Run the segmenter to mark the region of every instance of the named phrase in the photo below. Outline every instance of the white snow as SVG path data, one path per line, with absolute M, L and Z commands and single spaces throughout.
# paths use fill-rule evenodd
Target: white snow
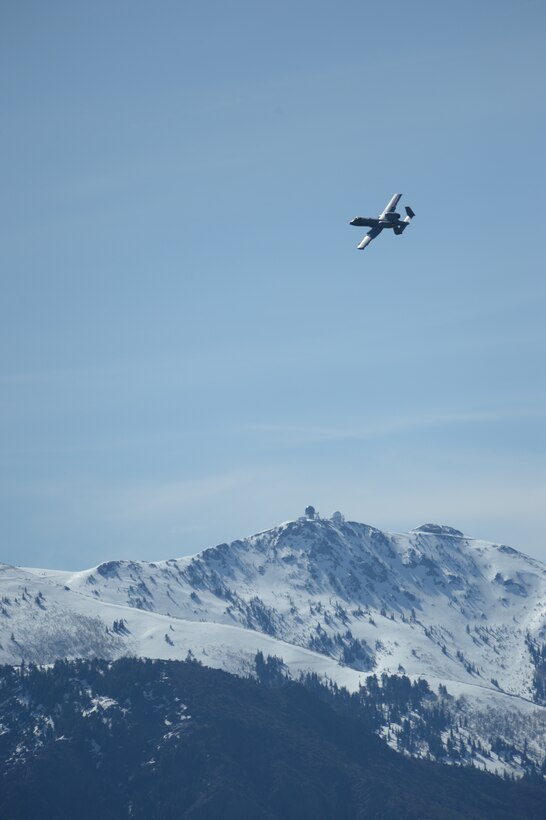
M 526 640 L 546 640 L 546 567 L 512 548 L 496 545 L 436 526 L 432 533 L 419 528 L 409 533 L 385 533 L 361 523 L 302 518 L 235 542 L 208 549 L 196 556 L 157 562 L 113 561 L 80 572 L 0 566 L 0 663 L 49 663 L 57 658 L 141 656 L 182 659 L 189 653 L 207 665 L 242 674 L 250 673 L 256 651 L 281 657 L 292 675 L 311 670 L 355 691 L 369 674 L 399 673 L 426 678 L 434 690 L 442 682 L 455 697 L 464 697 L 476 713 L 501 712 L 536 723 L 535 734 L 539 738 L 546 710 L 533 703 L 533 667 Z

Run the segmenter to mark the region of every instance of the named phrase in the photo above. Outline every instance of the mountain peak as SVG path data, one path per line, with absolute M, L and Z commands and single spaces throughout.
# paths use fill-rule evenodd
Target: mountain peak
M 446 525 L 430 523 L 426 523 L 412 530 L 413 533 L 421 533 L 439 535 L 445 535 L 455 537 L 464 537 L 464 533 L 459 530 Z

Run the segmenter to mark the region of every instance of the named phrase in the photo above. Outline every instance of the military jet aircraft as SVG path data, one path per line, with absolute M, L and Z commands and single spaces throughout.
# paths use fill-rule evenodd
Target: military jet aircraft
M 350 221 L 350 225 L 370 227 L 371 229 L 357 246 L 358 249 L 365 249 L 370 243 L 375 238 L 385 229 L 392 229 L 396 235 L 402 234 L 409 224 L 415 215 L 411 207 L 405 206 L 406 216 L 404 219 L 400 220 L 400 214 L 395 211 L 396 206 L 402 195 L 398 193 L 393 195 L 386 207 L 377 218 L 360 217 L 356 217 Z

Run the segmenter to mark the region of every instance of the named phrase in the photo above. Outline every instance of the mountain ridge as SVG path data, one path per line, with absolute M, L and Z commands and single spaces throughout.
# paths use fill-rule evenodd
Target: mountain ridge
M 313 670 L 355 691 L 369 674 L 400 674 L 445 686 L 457 698 L 468 698 L 480 712 L 516 710 L 524 722 L 537 724 L 531 732 L 537 751 L 546 738 L 546 681 L 546 566 L 513 548 L 469 537 L 449 526 L 426 523 L 407 533 L 388 533 L 363 523 L 346 521 L 339 512 L 330 519 L 321 518 L 313 513 L 244 538 L 210 547 L 193 556 L 153 562 L 111 560 L 80 572 L 2 567 L 0 571 L 0 663 L 49 663 L 60 657 L 120 657 L 124 655 L 182 659 L 189 653 L 206 664 L 246 675 L 255 651 L 282 657 L 291 675 Z

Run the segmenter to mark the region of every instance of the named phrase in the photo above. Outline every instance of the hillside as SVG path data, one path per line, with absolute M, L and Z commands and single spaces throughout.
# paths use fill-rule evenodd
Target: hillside
M 510 783 L 472 769 L 449 768 L 395 754 L 373 734 L 358 713 L 348 711 L 345 695 L 326 692 L 290 682 L 267 687 L 189 662 L 155 662 L 126 659 L 111 663 L 102 661 L 62 662 L 47 670 L 0 668 L 0 753 L 3 775 L 0 796 L 0 815 L 12 819 L 38 817 L 48 820 L 147 818 L 181 818 L 243 820 L 370 818 L 417 820 L 532 820 L 544 817 L 546 788 L 529 782 Z

